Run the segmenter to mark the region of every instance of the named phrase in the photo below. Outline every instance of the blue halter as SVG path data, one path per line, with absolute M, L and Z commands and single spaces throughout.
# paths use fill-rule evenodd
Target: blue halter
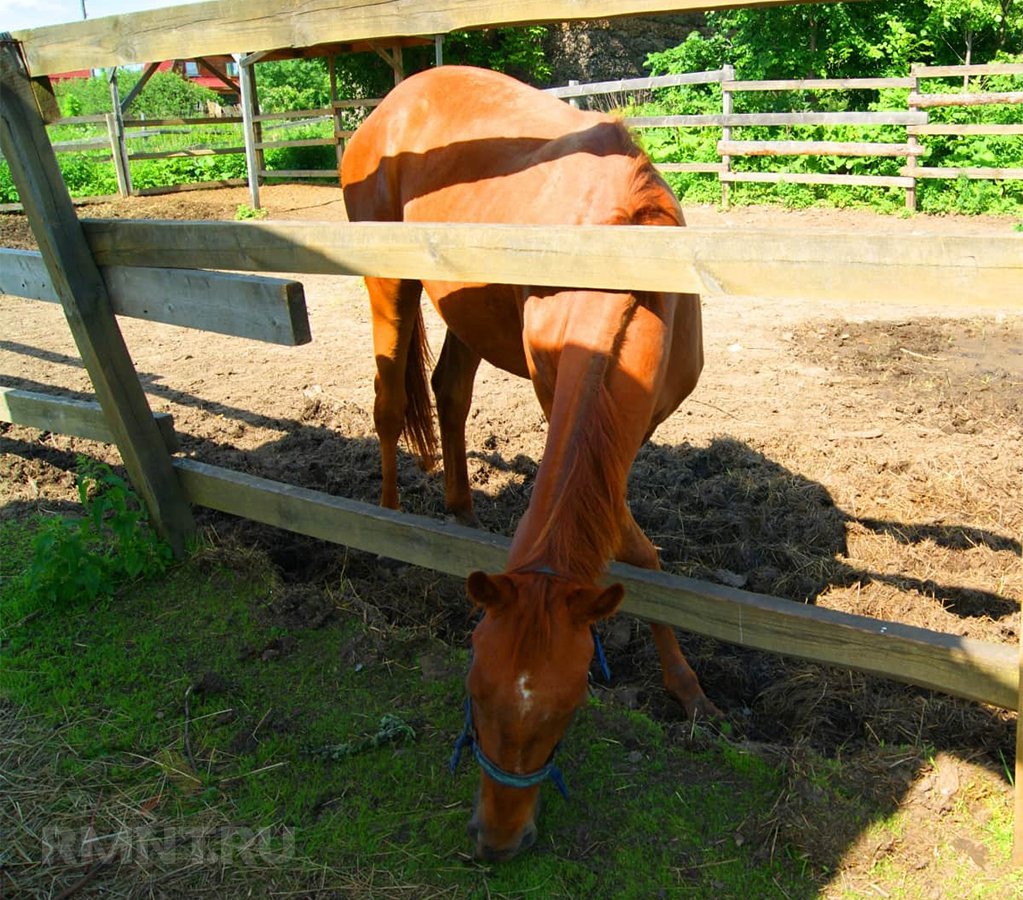
M 463 749 L 470 748 L 483 773 L 499 784 L 515 788 L 530 788 L 550 779 L 564 799 L 568 799 L 568 790 L 561 771 L 555 763 L 555 758 L 561 742 L 554 747 L 546 764 L 532 773 L 522 774 L 510 772 L 502 768 L 485 755 L 480 745 L 472 716 L 472 707 L 471 698 L 467 696 L 465 700 L 465 720 L 462 732 L 456 740 L 453 752 L 449 762 L 449 770 L 453 775 L 459 765 Z M 611 677 L 605 654 L 595 627 L 592 632 L 598 664 L 606 682 L 610 682 Z

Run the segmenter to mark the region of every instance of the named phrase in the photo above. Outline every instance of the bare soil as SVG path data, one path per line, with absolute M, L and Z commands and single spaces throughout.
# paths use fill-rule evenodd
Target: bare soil
M 639 455 L 631 475 L 631 503 L 670 571 L 973 638 L 1016 644 L 1022 588 L 1023 482 L 1023 315 L 1019 297 L 1004 297 L 1004 310 L 978 315 L 968 307 L 906 307 L 895 296 L 875 305 L 713 297 L 703 300 L 707 362 L 700 386 Z M 778 810 L 776 832 L 835 875 L 828 894 L 868 892 L 882 861 L 898 865 L 909 896 L 950 896 L 963 865 L 1000 897 L 1002 868 L 979 843 L 993 802 L 1008 790 L 1003 762 L 1013 758 L 1014 715 L 880 680 L 744 650 L 683 634 L 684 648 L 737 737 L 786 762 L 793 782 Z M 362 500 L 375 501 L 380 480 L 372 421 L 373 375 L 369 313 L 359 279 L 303 276 L 314 342 L 292 349 L 126 319 L 121 326 L 154 410 L 172 412 L 186 456 Z M 468 626 L 463 588 L 453 579 L 206 513 L 205 524 L 266 548 L 291 582 L 329 585 L 343 576 L 388 619 L 462 641 Z M 509 535 L 524 510 L 546 431 L 529 384 L 483 365 L 469 422 L 470 471 L 482 526 Z M 0 296 L 0 384 L 87 397 L 90 385 L 58 307 Z M 23 516 L 73 503 L 75 453 L 114 458 L 111 448 L 0 424 L 0 517 Z M 892 232 L 1005 234 L 1014 223 L 997 217 L 896 219 L 858 210 L 687 209 L 690 224 Z M 614 682 L 609 695 L 684 729 L 681 712 L 660 691 L 656 657 L 641 624 L 622 616 L 605 629 Z M 230 219 L 249 197 L 243 189 L 222 189 L 85 206 L 81 216 Z M 884 837 L 833 817 L 826 796 L 815 790 L 811 759 L 840 759 L 843 776 L 880 817 L 904 810 L 905 833 Z M 278 185 L 262 192 L 270 219 L 344 220 L 339 190 L 329 187 Z M 403 504 L 413 512 L 443 516 L 442 478 L 402 456 Z M 22 217 L 0 215 L 0 246 L 33 245 Z M 431 336 L 438 348 L 443 326 L 429 317 Z

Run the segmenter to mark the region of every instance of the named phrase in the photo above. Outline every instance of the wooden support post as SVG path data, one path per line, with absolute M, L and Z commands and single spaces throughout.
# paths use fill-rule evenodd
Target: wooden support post
M 576 95 L 568 99 L 569 105 L 575 108 L 580 108 L 579 98 Z M 570 79 L 567 85 L 571 88 L 579 85 L 580 83 L 578 79 Z
M 125 135 L 123 116 L 123 109 L 119 93 L 117 71 L 116 67 L 111 70 L 109 77 L 109 82 L 112 105 L 112 113 L 107 116 L 108 132 L 110 136 L 113 160 L 115 167 L 118 184 L 119 192 L 122 197 L 129 197 L 133 192 Z
M 435 66 L 440 68 L 443 64 L 443 56 L 444 34 L 437 34 L 434 36 L 435 56 Z
M 1014 774 L 1014 821 L 1012 863 L 1017 867 L 1023 866 L 1023 614 L 1021 614 L 1020 631 L 1019 670 L 1020 676 L 1017 705 L 1016 748 Z
M 242 55 L 236 53 L 234 57 L 238 66 L 247 176 L 252 209 L 260 209 L 259 185 L 260 181 L 260 152 L 256 149 L 261 136 L 258 132 L 258 123 L 254 120 L 256 116 L 254 70 Z
M 735 71 L 733 65 L 724 65 L 722 69 L 722 116 L 733 114 L 733 92 L 725 87 L 726 83 L 735 81 Z M 721 176 L 730 172 L 731 157 L 725 154 L 721 158 L 722 169 L 718 172 L 721 188 L 721 202 L 723 208 L 728 208 L 730 201 L 730 182 Z M 726 142 L 732 139 L 732 127 L 725 125 L 722 129 L 722 141 Z
M 132 482 L 148 508 L 154 527 L 181 554 L 187 535 L 194 530 L 194 520 L 115 319 L 110 299 L 59 171 L 56 159 L 32 96 L 31 86 L 13 42 L 0 43 L 0 145 L 51 279 L 109 427 Z
M 912 182 L 906 189 L 905 205 L 908 211 L 915 212 L 917 207 L 916 186 L 917 186 L 916 171 L 918 167 L 919 149 L 920 145 L 918 135 L 907 130 L 907 143 L 910 148 L 910 154 L 906 159 L 906 165 L 902 173 L 911 178 Z M 909 108 L 910 112 L 919 111 L 919 107 L 913 103 L 913 98 L 919 95 L 919 65 L 915 64 L 911 68 L 911 78 L 913 82 L 909 96 Z
M 344 130 L 341 109 L 335 104 L 339 98 L 338 94 L 336 64 L 337 58 L 333 55 L 328 58 L 328 63 L 330 90 L 330 97 L 332 116 L 332 124 L 334 136 L 337 168 L 339 174 L 343 155 L 345 141 L 341 134 Z

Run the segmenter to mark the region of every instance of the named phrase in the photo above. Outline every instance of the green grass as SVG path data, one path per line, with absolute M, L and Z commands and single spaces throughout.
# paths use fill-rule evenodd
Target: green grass
M 757 849 L 734 838 L 753 809 L 769 809 L 780 782 L 771 766 L 710 737 L 688 747 L 671 742 L 659 725 L 642 715 L 592 700 L 569 732 L 561 757 L 572 795 L 567 803 L 546 787 L 539 845 L 519 860 L 492 869 L 472 862 L 465 830 L 478 777 L 467 762 L 454 778 L 446 770 L 451 744 L 461 725 L 464 652 L 447 650 L 423 635 L 402 632 L 370 633 L 357 616 L 344 613 L 344 585 L 339 586 L 337 620 L 320 629 L 283 626 L 271 610 L 285 587 L 261 558 L 237 551 L 202 549 L 159 581 L 135 582 L 109 599 L 25 610 L 16 575 L 27 567 L 33 533 L 40 525 L 2 525 L 0 697 L 39 733 L 53 761 L 53 776 L 65 782 L 38 813 L 73 830 L 94 821 L 113 831 L 147 821 L 154 832 L 223 823 L 259 838 L 261 877 L 292 886 L 313 883 L 324 873 L 355 890 L 397 890 L 402 885 L 466 895 L 654 897 L 662 888 L 692 897 L 769 896 L 783 887 L 789 896 L 812 896 L 815 882 L 782 852 L 765 861 Z M 388 714 L 413 727 L 416 740 L 387 743 L 332 760 L 315 751 L 327 745 L 368 743 Z M 417 661 L 423 653 L 446 655 L 450 676 L 425 681 Z M 343 651 L 348 646 L 368 648 L 363 666 L 354 665 Z M 254 877 L 240 863 L 227 880 Z M 17 621 L 5 613 L 19 605 Z

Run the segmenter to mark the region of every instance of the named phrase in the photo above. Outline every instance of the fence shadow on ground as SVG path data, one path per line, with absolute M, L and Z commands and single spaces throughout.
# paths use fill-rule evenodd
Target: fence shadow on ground
M 774 746 L 764 751 L 782 764 L 786 782 L 774 808 L 751 811 L 750 830 L 809 848 L 815 865 L 834 870 L 870 824 L 893 813 L 921 776 L 927 757 L 938 751 L 977 761 L 1004 778 L 1001 759 L 1013 758 L 1013 722 L 1008 714 L 885 680 L 749 650 L 686 633 L 681 640 L 708 693 L 726 711 L 734 741 Z M 853 524 L 909 542 L 927 540 L 952 549 L 978 544 L 1019 555 L 1020 543 L 1007 536 L 955 525 L 927 526 L 854 518 L 835 505 L 827 490 L 736 439 L 718 438 L 706 446 L 648 444 L 637 457 L 630 484 L 630 499 L 638 521 L 659 547 L 666 570 L 713 580 L 743 579 L 746 588 L 813 603 L 830 589 L 883 582 L 902 591 L 926 592 L 960 617 L 1010 618 L 1016 606 L 1004 597 L 929 580 L 867 571 L 848 563 L 847 529 Z M 140 378 L 151 396 L 216 416 L 284 432 L 284 437 L 251 449 L 236 448 L 218 432 L 181 433 L 183 451 L 196 459 L 357 500 L 375 502 L 379 484 L 377 443 L 367 434 L 345 436 L 329 409 L 313 410 L 302 422 L 211 402 L 164 385 L 144 372 Z M 461 646 L 472 623 L 461 580 L 215 513 L 202 512 L 202 522 L 264 548 L 289 581 L 336 585 L 343 579 L 360 599 L 397 624 L 426 627 Z M 602 627 L 615 681 L 601 692 L 609 701 L 643 709 L 657 719 L 670 739 L 686 745 L 694 738 L 680 711 L 660 688 L 657 658 L 645 629 L 639 621 L 623 617 Z M 405 507 L 424 515 L 443 516 L 442 476 L 420 473 L 412 456 L 401 454 L 400 469 Z M 528 477 L 496 493 L 474 492 L 480 520 L 496 530 L 519 519 L 528 502 Z M 856 816 L 845 807 L 837 819 L 827 792 L 814 787 L 807 770 L 818 757 L 842 759 L 842 766 L 826 776 L 859 796 Z M 75 455 L 56 446 L 35 444 L 0 436 L 0 452 L 14 452 L 71 472 Z M 529 475 L 537 464 L 528 457 L 472 452 L 474 464 Z M 5 379 L 29 391 L 47 387 L 22 380 Z M 71 357 L 52 361 L 81 365 Z

